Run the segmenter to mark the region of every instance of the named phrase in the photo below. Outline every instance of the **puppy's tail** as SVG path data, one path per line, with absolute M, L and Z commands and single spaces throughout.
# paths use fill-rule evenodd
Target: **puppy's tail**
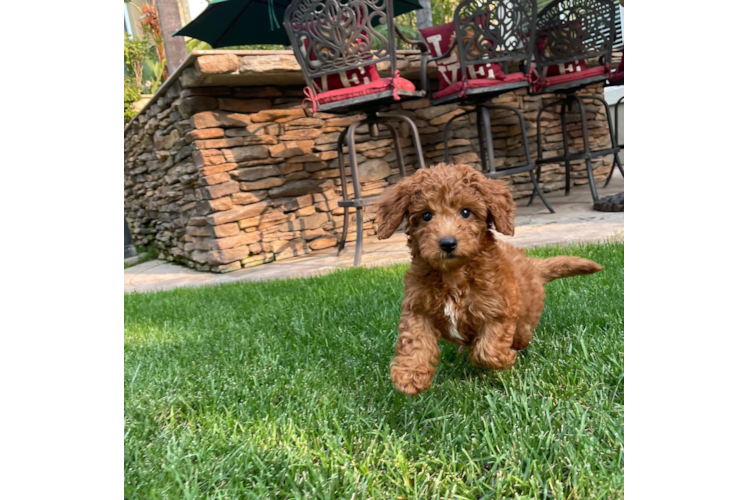
M 577 257 L 569 256 L 560 256 L 556 257 L 541 259 L 533 259 L 535 266 L 538 270 L 544 284 L 556 279 L 580 275 L 592 274 L 603 270 L 603 267 L 593 261 Z

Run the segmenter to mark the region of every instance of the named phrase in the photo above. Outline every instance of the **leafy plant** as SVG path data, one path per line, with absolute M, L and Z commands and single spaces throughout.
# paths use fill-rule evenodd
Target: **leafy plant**
M 445 24 L 453 21 L 455 9 L 461 0 L 440 0 L 438 1 L 430 1 L 431 5 L 432 25 L 435 26 Z M 402 31 L 402 26 L 405 25 L 412 27 L 413 29 L 417 29 L 415 12 L 411 12 L 397 17 L 398 23 Z
M 124 62 L 126 71 L 134 80 L 134 84 L 137 89 L 142 89 L 143 79 L 143 64 L 149 52 L 149 44 L 147 40 L 143 39 L 131 38 L 125 31 L 124 36 Z
M 440 25 L 453 21 L 454 17 L 454 12 L 460 0 L 443 0 L 441 1 L 432 2 L 432 19 L 433 25 Z
M 126 0 L 125 3 L 129 4 L 136 8 L 141 14 L 140 23 L 143 30 L 151 39 L 156 52 L 156 55 L 159 61 L 163 62 L 162 77 L 164 79 L 168 78 L 166 71 L 166 56 L 161 28 L 157 9 L 154 0 L 145 3 L 140 7 L 132 2 Z
M 412 40 L 419 40 L 419 33 L 417 29 L 409 25 L 402 25 L 398 24 L 397 26 L 402 34 L 406 37 Z M 397 46 L 396 49 L 413 49 L 414 47 L 404 42 L 399 36 L 395 36 Z M 388 29 L 387 25 L 382 24 L 373 29 L 385 38 L 388 36 Z M 377 50 L 381 45 L 381 41 L 377 38 L 373 38 L 371 46 L 372 50 Z
M 210 44 L 201 40 L 194 38 L 190 38 L 186 42 L 187 53 L 191 53 L 196 50 L 211 50 L 212 48 Z
M 282 45 L 276 44 L 256 44 L 254 45 L 245 45 L 226 47 L 220 48 L 223 50 L 282 50 L 288 48 Z
M 161 61 L 150 59 L 146 59 L 145 64 L 152 78 L 146 80 L 144 87 L 147 93 L 151 94 L 156 92 L 163 82 L 163 77 L 165 73 L 166 60 L 161 60 Z
M 256 44 L 254 45 L 242 45 L 225 47 L 221 47 L 221 50 L 281 50 L 285 48 L 283 45 L 273 44 Z M 212 46 L 206 42 L 196 39 L 188 39 L 186 42 L 187 51 L 190 53 L 196 50 L 212 50 Z
M 124 123 L 127 124 L 138 113 L 131 106 L 141 98 L 139 88 L 134 81 L 132 77 L 124 76 Z

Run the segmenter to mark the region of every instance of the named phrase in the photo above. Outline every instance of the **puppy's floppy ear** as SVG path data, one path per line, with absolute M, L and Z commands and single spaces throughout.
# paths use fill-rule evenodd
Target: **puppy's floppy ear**
M 488 209 L 490 217 L 494 224 L 496 230 L 506 235 L 510 236 L 514 236 L 514 218 L 516 210 L 516 205 L 505 182 L 500 180 L 488 179 L 481 175 L 482 179 L 476 185 L 476 187 L 483 197 Z
M 376 216 L 378 239 L 387 239 L 396 231 L 406 214 L 410 205 L 413 183 L 413 177 L 403 179 L 384 193 L 379 203 Z

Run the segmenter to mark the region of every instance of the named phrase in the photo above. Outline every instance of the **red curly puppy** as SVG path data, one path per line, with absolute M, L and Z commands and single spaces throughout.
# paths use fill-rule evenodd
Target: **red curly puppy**
M 438 362 L 439 348 L 436 341 L 440 338 L 468 347 L 470 360 L 477 365 L 492 369 L 504 369 L 513 366 L 518 350 L 528 346 L 541 315 L 545 295 L 543 286 L 554 279 L 598 272 L 603 268 L 594 262 L 576 257 L 563 256 L 545 259 L 527 258 L 524 251 L 498 240 L 489 229 L 491 225 L 505 235 L 513 235 L 516 206 L 504 182 L 489 179 L 470 166 L 440 164 L 429 169 L 424 169 L 401 181 L 384 195 L 377 211 L 378 234 L 380 239 L 390 238 L 405 217 L 412 264 L 405 277 L 405 290 L 395 358 L 391 364 L 391 377 L 399 392 L 414 395 L 429 388 Z

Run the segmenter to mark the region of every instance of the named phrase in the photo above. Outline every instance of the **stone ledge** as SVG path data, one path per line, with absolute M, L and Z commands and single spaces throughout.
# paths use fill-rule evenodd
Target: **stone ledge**
M 230 51 L 213 50 L 215 51 L 198 51 L 194 53 L 196 57 L 194 63 L 184 69 L 179 80 L 183 88 L 214 86 L 244 86 L 277 85 L 300 85 L 305 83 L 302 72 L 292 50 L 262 51 L 258 50 Z M 413 50 L 398 51 L 398 67 L 405 78 L 419 78 L 420 52 Z M 388 62 L 377 64 L 377 69 L 382 76 L 389 76 L 391 73 Z
M 133 121 L 140 115 L 144 113 L 177 82 L 184 89 L 203 87 L 249 87 L 269 85 L 303 85 L 305 81 L 300 67 L 296 60 L 292 50 L 207 50 L 192 52 L 178 68 L 143 107 Z M 420 72 L 420 52 L 416 50 L 402 50 L 397 52 L 398 66 L 402 76 L 418 82 Z M 377 65 L 378 72 L 384 77 L 390 76 L 391 72 L 388 61 Z M 436 67 L 433 63 L 429 65 L 429 76 L 436 79 Z M 129 123 L 125 130 L 130 127 Z

